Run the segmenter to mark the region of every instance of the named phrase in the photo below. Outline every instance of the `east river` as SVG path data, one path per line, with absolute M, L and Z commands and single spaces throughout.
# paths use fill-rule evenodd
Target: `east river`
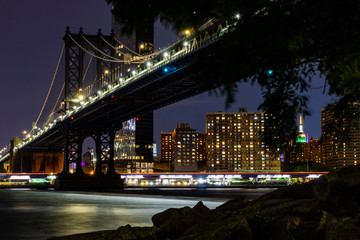
M 230 199 L 236 197 L 245 196 L 250 199 L 254 199 L 274 189 L 241 189 L 223 190 L 221 189 L 211 190 L 206 194 L 199 196 L 172 196 L 141 194 L 141 192 L 135 192 L 138 194 L 122 193 L 100 193 L 64 192 L 18 189 L 0 189 L 0 240 L 41 240 L 53 236 L 59 236 L 104 230 L 114 230 L 121 226 L 128 224 L 132 226 L 152 226 L 151 217 L 157 213 L 161 212 L 169 208 L 180 208 L 186 206 L 193 207 L 199 201 L 203 201 L 204 204 L 211 209 L 215 208 Z M 216 191 L 214 195 L 209 193 Z M 162 194 L 158 192 L 155 194 Z

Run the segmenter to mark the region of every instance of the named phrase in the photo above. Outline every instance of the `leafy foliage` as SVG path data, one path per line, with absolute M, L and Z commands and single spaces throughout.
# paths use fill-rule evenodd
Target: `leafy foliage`
M 230 33 L 214 46 L 203 51 L 202 56 L 195 60 L 193 70 L 201 75 L 212 86 L 221 86 L 220 90 L 214 90 L 227 95 L 227 104 L 232 103 L 239 83 L 250 81 L 260 85 L 264 102 L 258 107 L 270 116 L 267 121 L 264 141 L 273 147 L 283 147 L 287 139 L 295 139 L 297 130 L 296 121 L 298 114 L 309 115 L 307 93 L 316 72 L 327 79 L 324 85 L 324 90 L 340 99 L 339 103 L 340 109 L 350 102 L 358 101 L 360 97 L 360 73 L 359 69 L 360 59 L 360 2 L 353 0 L 243 0 L 203 0 L 191 1 L 187 0 L 166 2 L 158 0 L 140 0 L 134 1 L 106 0 L 114 5 L 113 12 L 120 22 L 124 24 L 123 32 L 129 34 L 135 29 L 137 24 L 145 18 L 153 21 L 159 17 L 161 22 L 171 26 L 178 32 L 191 28 L 195 31 L 205 22 L 213 18 L 219 21 L 230 19 L 237 14 L 241 16 L 235 30 Z

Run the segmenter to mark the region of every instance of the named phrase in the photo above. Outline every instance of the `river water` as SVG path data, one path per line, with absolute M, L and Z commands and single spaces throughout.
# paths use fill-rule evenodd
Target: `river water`
M 44 191 L 24 189 L 18 190 L 12 189 L 0 189 L 0 240 L 41 240 L 53 236 L 60 236 L 88 232 L 104 230 L 113 230 L 121 226 L 128 224 L 132 226 L 152 226 L 151 217 L 156 214 L 169 208 L 180 208 L 186 206 L 193 207 L 200 200 L 211 209 L 215 208 L 233 197 L 235 195 L 226 195 L 223 197 L 202 197 L 150 195 L 115 193 L 95 193 Z M 250 199 L 256 197 L 273 190 L 263 189 L 256 190 L 253 189 L 247 192 L 242 190 L 237 196 L 249 196 Z

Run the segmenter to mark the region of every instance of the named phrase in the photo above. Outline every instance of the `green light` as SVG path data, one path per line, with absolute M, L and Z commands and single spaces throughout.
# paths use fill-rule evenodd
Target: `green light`
M 307 141 L 306 137 L 299 137 L 301 138 L 297 138 L 296 143 L 307 143 Z

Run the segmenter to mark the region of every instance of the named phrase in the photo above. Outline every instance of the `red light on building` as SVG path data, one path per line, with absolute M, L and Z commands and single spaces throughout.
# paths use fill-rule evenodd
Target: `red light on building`
M 136 117 L 136 121 L 140 120 L 138 119 L 140 118 Z
M 72 116 L 69 118 L 72 120 L 75 118 Z

